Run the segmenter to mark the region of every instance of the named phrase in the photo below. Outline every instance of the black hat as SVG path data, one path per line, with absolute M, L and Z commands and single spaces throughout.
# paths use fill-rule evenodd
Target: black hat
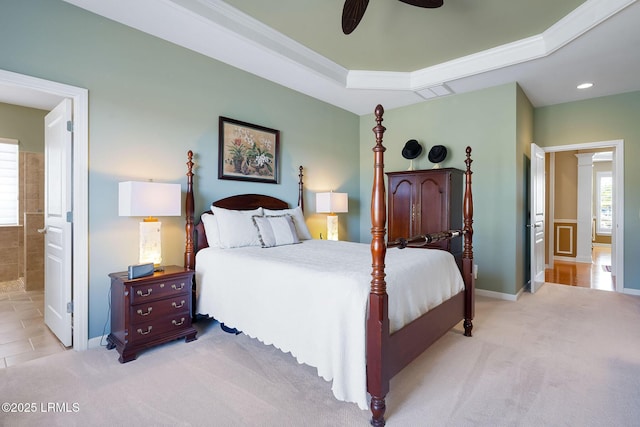
M 402 151 L 402 156 L 406 159 L 414 159 L 418 157 L 422 152 L 422 147 L 418 141 L 414 139 L 410 139 L 412 140 L 407 141 Z
M 429 152 L 428 157 L 429 161 L 433 163 L 440 163 L 440 162 L 444 161 L 447 155 L 447 148 L 441 145 L 434 145 Z

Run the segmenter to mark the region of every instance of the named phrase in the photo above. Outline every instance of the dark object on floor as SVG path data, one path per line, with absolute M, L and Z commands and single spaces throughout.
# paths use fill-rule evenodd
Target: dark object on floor
M 220 323 L 220 326 L 223 331 L 228 333 L 237 335 L 241 333 L 241 331 L 240 331 L 235 328 L 231 328 L 227 326 L 223 323 Z

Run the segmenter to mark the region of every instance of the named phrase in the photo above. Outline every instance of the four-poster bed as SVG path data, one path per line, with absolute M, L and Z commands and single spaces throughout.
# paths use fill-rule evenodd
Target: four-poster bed
M 464 228 L 386 242 L 386 207 L 384 178 L 383 109 L 379 104 L 375 110 L 374 172 L 371 205 L 372 240 L 370 245 L 311 240 L 301 215 L 303 203 L 302 166 L 299 173 L 298 207 L 290 209 L 286 202 L 270 196 L 247 194 L 228 197 L 213 203 L 211 210 L 203 214 L 198 224 L 194 224 L 193 164 L 190 150 L 187 175 L 185 267 L 196 270 L 197 313 L 207 314 L 264 342 L 291 353 L 301 362 L 316 367 L 320 376 L 333 381 L 333 391 L 337 398 L 366 406 L 366 394 L 370 395 L 371 423 L 375 426 L 384 426 L 385 402 L 391 378 L 461 320 L 467 337 L 471 336 L 474 307 L 474 290 L 472 236 L 473 210 L 471 186 L 471 148 L 466 149 L 465 193 L 463 203 Z M 401 249 L 440 240 L 464 238 L 463 258 L 458 264 L 450 253 L 436 249 Z M 249 242 L 244 234 L 243 223 L 257 227 L 258 242 Z M 274 234 L 282 236 L 280 224 L 291 224 L 292 235 L 268 240 Z M 273 225 L 273 233 L 262 233 L 269 224 Z M 258 278 L 250 276 L 252 270 L 259 271 Z M 234 268 L 245 273 L 233 276 Z M 276 280 L 270 280 L 271 269 Z

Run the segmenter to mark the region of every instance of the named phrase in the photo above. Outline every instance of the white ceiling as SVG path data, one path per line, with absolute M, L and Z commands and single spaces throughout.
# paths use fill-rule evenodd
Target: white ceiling
M 535 107 L 640 90 L 640 4 L 635 0 L 587 0 L 568 14 L 556 21 L 560 9 L 554 9 L 556 15 L 539 16 L 536 22 L 546 28 L 538 34 L 523 36 L 537 27 L 523 25 L 534 18 L 524 7 L 532 3 L 525 0 L 447 0 L 441 9 L 420 9 L 395 1 L 381 5 L 382 0 L 372 0 L 359 27 L 343 43 L 331 42 L 337 27 L 325 21 L 339 19 L 344 0 L 269 0 L 269 8 L 255 7 L 264 4 L 245 0 L 137 0 L 64 0 L 100 15 L 190 49 L 360 115 L 372 112 L 375 105 L 379 103 L 390 109 L 453 93 L 463 93 L 511 82 L 518 82 Z M 463 53 L 467 45 L 443 40 L 431 47 L 448 50 L 429 53 L 423 45 L 417 54 L 438 58 L 448 54 L 454 58 L 418 69 L 407 68 L 397 59 L 387 68 L 381 60 L 369 63 L 380 69 L 349 69 L 350 63 L 345 57 L 345 48 L 353 50 L 354 64 L 358 64 L 357 52 L 370 52 L 372 44 L 380 47 L 381 52 L 393 50 L 396 34 L 376 28 L 377 15 L 395 13 L 400 20 L 402 13 L 418 14 L 424 11 L 434 12 L 451 5 L 448 14 L 461 13 L 465 5 L 479 17 L 465 16 L 468 22 L 489 15 L 483 7 L 502 7 L 493 12 L 501 17 L 506 4 L 510 5 L 509 24 L 511 28 L 496 47 L 496 29 L 500 20 L 487 23 L 485 46 L 495 46 L 475 53 Z M 310 31 L 326 31 L 326 35 L 319 34 L 315 39 L 329 41 L 316 45 L 307 38 L 307 46 L 293 38 L 302 39 L 305 19 Z M 584 81 L 594 82 L 593 89 L 578 91 L 575 86 Z M 320 3 L 313 19 L 309 19 L 308 8 Z M 273 11 L 285 13 L 289 21 L 281 19 Z M 260 17 L 281 31 L 259 21 Z M 544 4 L 549 9 L 559 1 Z M 481 38 L 484 34 L 475 32 L 473 38 Z M 359 39 L 348 39 L 360 31 Z M 245 9 L 247 13 L 233 7 L 229 3 Z M 383 47 L 380 39 L 380 33 L 387 44 Z M 408 60 L 407 67 L 419 62 Z M 556 22 L 547 27 L 550 17 Z M 483 46 L 482 40 L 472 46 Z M 309 21 L 319 21 L 314 27 Z M 326 18 L 322 13 L 333 14 Z

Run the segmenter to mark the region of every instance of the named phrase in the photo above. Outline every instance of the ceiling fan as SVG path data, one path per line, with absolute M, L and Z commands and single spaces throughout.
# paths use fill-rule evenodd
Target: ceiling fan
M 362 18 L 369 2 L 369 0 L 345 0 L 342 17 L 342 27 L 344 34 L 349 34 L 355 30 Z M 398 0 L 400 1 L 415 6 L 425 8 L 437 8 L 443 6 L 443 0 Z

